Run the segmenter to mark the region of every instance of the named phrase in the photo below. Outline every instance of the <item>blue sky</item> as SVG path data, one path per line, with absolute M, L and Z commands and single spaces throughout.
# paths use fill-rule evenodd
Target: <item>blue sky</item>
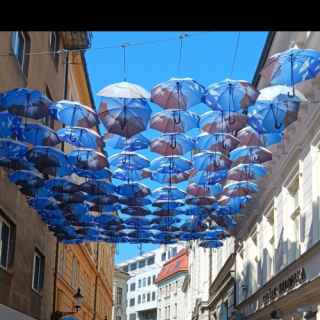
M 120 46 L 123 43 L 133 43 L 156 42 L 139 46 L 129 46 L 126 50 L 127 72 L 127 80 L 138 84 L 149 90 L 155 85 L 172 77 L 189 77 L 193 78 L 205 86 L 231 77 L 232 62 L 235 50 L 238 32 L 187 32 L 190 36 L 183 41 L 183 45 L 180 75 L 178 71 L 178 65 L 180 42 L 178 38 L 179 32 L 93 32 L 92 49 L 86 52 L 86 57 L 91 84 L 95 100 L 96 106 L 100 104 L 100 97 L 96 96 L 97 92 L 105 86 L 112 83 L 123 81 L 124 74 L 123 69 L 123 50 Z M 241 32 L 238 50 L 232 78 L 251 81 L 253 77 L 267 36 L 267 32 Z M 139 249 L 137 245 L 120 244 L 117 251 L 116 264 L 139 254 Z M 155 245 L 143 245 L 143 252 L 156 248 Z M 112 46 L 119 46 L 118 48 L 93 49 Z M 163 43 L 157 40 L 170 40 Z M 200 106 L 204 111 L 208 109 Z M 110 155 L 113 150 L 108 151 Z

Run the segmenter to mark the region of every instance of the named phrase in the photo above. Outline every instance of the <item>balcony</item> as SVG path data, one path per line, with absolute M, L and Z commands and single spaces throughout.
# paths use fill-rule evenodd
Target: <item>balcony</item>
M 63 36 L 64 49 L 70 50 L 74 50 L 81 49 L 81 50 L 90 48 L 91 46 L 92 33 L 91 32 L 83 31 L 64 31 L 66 32 L 62 32 Z

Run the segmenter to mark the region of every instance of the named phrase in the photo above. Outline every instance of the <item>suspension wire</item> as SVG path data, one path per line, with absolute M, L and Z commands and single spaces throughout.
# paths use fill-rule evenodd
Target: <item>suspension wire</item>
M 120 46 L 123 48 L 123 68 L 124 76 L 123 80 L 126 81 L 127 81 L 127 70 L 126 55 L 126 48 L 128 47 L 128 43 L 125 43 Z
M 241 32 L 239 31 L 237 35 L 236 43 L 233 57 L 231 70 L 230 74 L 230 78 L 232 78 L 234 70 L 236 60 L 238 52 L 239 44 L 240 40 L 240 36 Z

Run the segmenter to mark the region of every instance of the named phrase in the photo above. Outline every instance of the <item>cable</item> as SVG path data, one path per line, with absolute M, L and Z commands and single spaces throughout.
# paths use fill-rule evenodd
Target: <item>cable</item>
M 242 32 L 238 32 L 237 36 L 235 49 L 233 58 L 231 70 L 230 74 L 230 78 L 232 78 L 234 69 L 237 56 L 238 52 L 239 45 L 240 39 L 240 33 Z

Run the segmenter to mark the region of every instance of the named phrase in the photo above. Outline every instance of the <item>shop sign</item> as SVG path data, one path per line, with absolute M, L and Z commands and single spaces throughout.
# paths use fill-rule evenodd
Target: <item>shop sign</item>
M 304 268 L 299 268 L 296 272 L 292 274 L 287 278 L 279 283 L 279 284 L 275 286 L 270 288 L 263 296 L 262 298 L 263 300 L 263 304 L 266 305 L 268 304 L 276 298 L 281 296 L 292 289 L 299 284 L 303 283 L 306 279 L 306 274 Z

